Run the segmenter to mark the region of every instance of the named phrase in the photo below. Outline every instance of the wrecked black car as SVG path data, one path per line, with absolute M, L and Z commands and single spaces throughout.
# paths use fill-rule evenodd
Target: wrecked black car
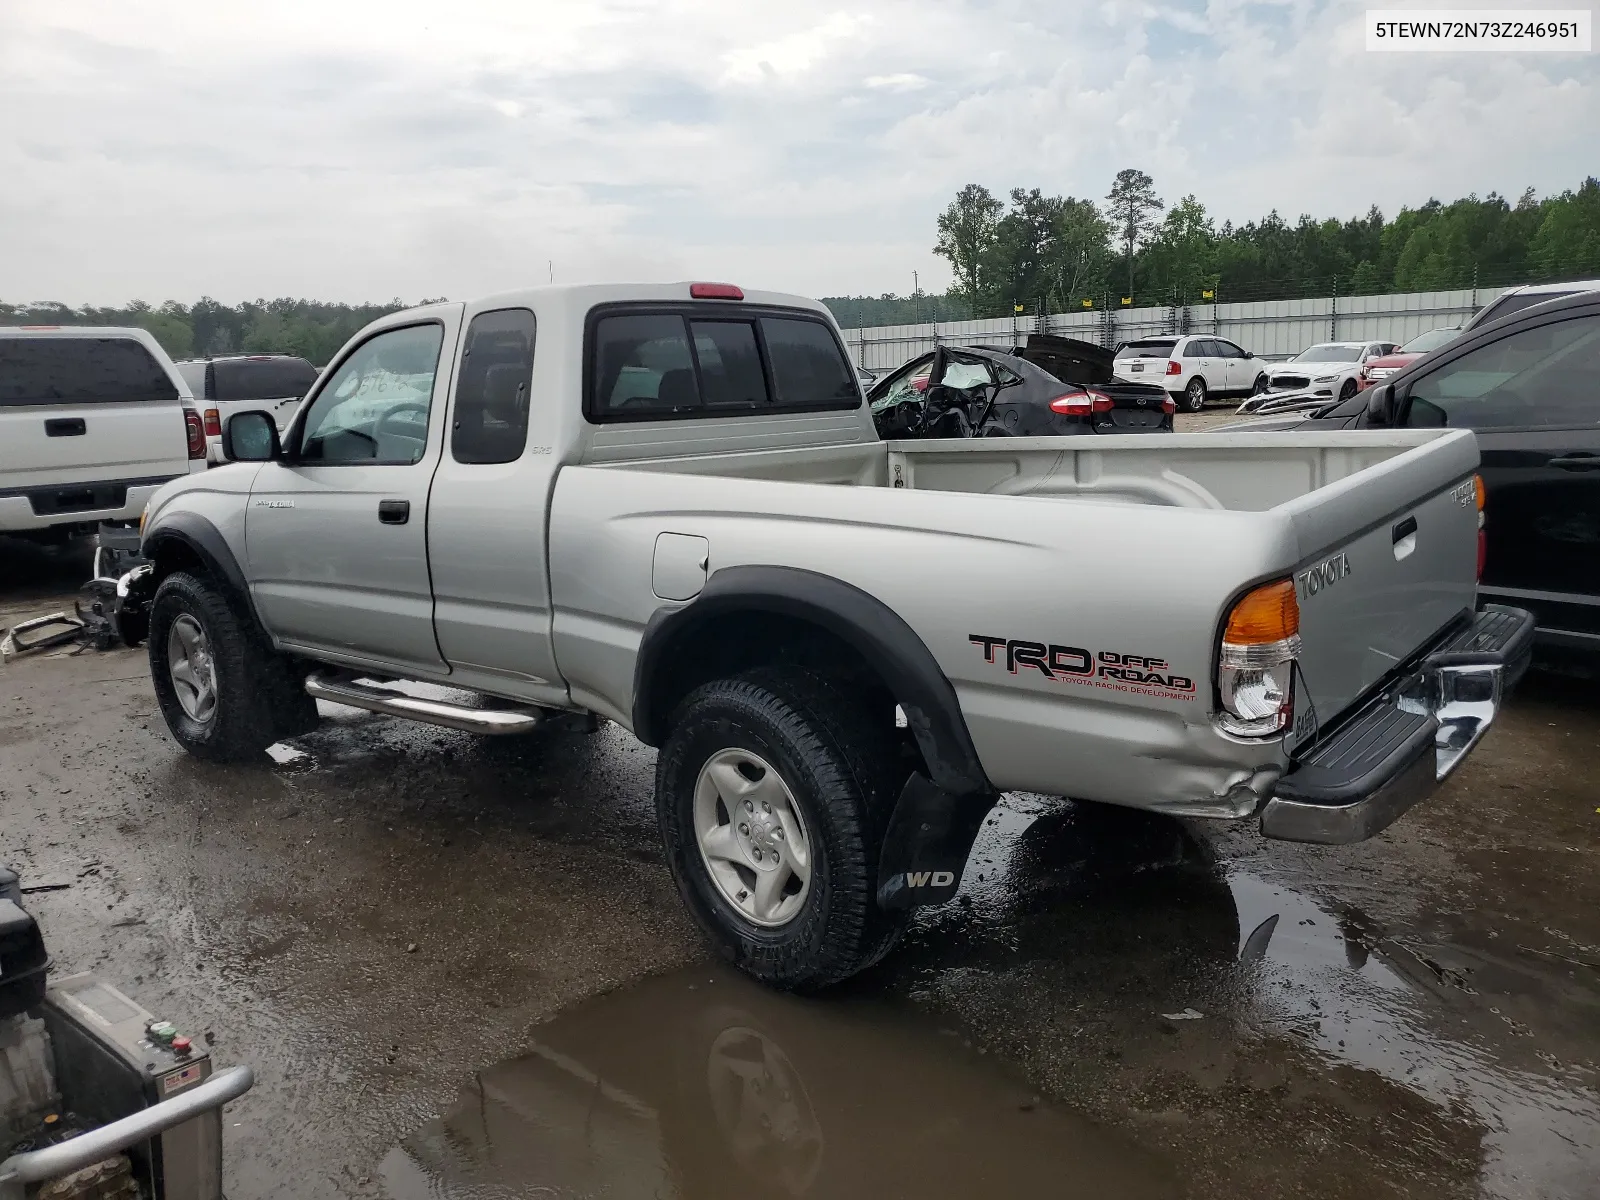
M 1051 335 L 1031 335 L 1025 344 L 1006 352 L 979 346 L 943 347 L 914 359 L 878 381 L 867 394 L 879 434 L 888 439 L 1172 432 L 1175 404 L 1160 386 L 1118 380 L 1113 373 L 1113 353 L 1089 343 Z

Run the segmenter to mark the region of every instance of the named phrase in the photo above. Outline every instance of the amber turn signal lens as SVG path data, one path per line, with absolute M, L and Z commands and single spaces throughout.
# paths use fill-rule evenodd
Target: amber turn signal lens
M 1293 581 L 1286 579 L 1255 588 L 1240 599 L 1230 612 L 1224 638 L 1225 643 L 1236 645 L 1260 645 L 1282 641 L 1298 634 L 1299 612 Z
M 1485 488 L 1481 475 L 1474 474 L 1474 481 L 1475 500 L 1477 511 L 1482 512 L 1485 508 L 1485 501 L 1486 497 Z

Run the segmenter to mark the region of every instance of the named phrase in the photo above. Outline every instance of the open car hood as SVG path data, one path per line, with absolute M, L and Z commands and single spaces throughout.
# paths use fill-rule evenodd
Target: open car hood
M 1027 337 L 1026 344 L 1013 350 L 1013 354 L 1041 368 L 1063 382 L 1082 385 L 1107 384 L 1114 380 L 1113 353 L 1101 347 L 1081 340 L 1046 334 L 1032 334 Z

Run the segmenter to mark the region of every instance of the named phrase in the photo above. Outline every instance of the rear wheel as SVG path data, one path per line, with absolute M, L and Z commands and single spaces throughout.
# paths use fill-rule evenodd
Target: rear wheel
M 1184 393 L 1184 408 L 1190 412 L 1198 412 L 1202 410 L 1207 398 L 1207 388 L 1204 380 L 1197 376 L 1188 383 Z
M 161 712 L 173 736 L 188 753 L 214 762 L 251 759 L 280 738 L 306 732 L 316 724 L 315 703 L 303 691 L 285 659 L 273 652 L 228 600 L 208 579 L 179 571 L 167 577 L 158 588 L 149 611 L 148 650 L 153 686 Z
M 690 912 L 724 957 L 752 976 L 778 987 L 809 990 L 842 980 L 878 960 L 893 946 L 904 926 L 904 915 L 887 913 L 876 904 L 878 855 L 898 773 L 892 728 L 847 691 L 802 670 L 772 668 L 705 684 L 680 703 L 657 764 L 657 815 L 673 876 Z

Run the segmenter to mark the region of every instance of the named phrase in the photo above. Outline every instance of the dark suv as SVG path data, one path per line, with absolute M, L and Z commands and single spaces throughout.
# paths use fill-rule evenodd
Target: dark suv
M 1585 292 L 1547 301 L 1465 331 L 1458 339 L 1418 360 L 1384 382 L 1313 417 L 1271 418 L 1221 427 L 1230 432 L 1323 428 L 1462 427 L 1475 430 L 1482 458 L 1481 475 L 1487 492 L 1480 601 L 1512 604 L 1535 612 L 1542 657 L 1558 665 L 1581 660 L 1588 671 L 1600 667 L 1600 292 Z

